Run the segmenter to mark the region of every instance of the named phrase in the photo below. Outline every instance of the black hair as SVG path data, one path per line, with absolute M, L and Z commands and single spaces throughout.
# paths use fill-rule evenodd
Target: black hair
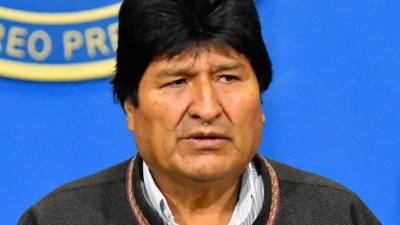
M 262 37 L 259 19 L 253 0 L 124 0 L 120 9 L 119 18 L 118 42 L 116 72 L 112 82 L 113 87 L 114 99 L 122 105 L 127 98 L 131 99 L 134 105 L 138 106 L 138 87 L 145 70 L 152 61 L 161 56 L 173 57 L 185 50 L 198 47 L 202 42 L 217 48 L 231 48 L 245 56 L 249 61 L 256 74 L 261 93 L 267 90 L 272 78 L 271 62 Z

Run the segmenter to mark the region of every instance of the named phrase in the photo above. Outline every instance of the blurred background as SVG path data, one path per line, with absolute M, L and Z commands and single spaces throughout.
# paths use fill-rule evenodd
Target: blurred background
M 262 23 L 264 37 L 273 63 L 274 79 L 270 88 L 263 96 L 263 107 L 267 117 L 260 151 L 263 155 L 290 165 L 328 177 L 346 186 L 358 194 L 383 223 L 389 225 L 400 224 L 400 131 L 400 0 L 348 0 L 324 1 L 302 0 L 257 0 L 257 5 Z M 56 187 L 82 176 L 88 175 L 126 159 L 135 154 L 136 150 L 133 138 L 126 128 L 125 116 L 120 107 L 113 102 L 109 77 L 101 78 L 110 74 L 111 67 L 102 74 L 91 74 L 98 78 L 81 81 L 53 82 L 71 71 L 92 73 L 83 69 L 67 70 L 70 65 L 88 65 L 113 59 L 113 36 L 110 26 L 116 22 L 115 10 L 108 14 L 101 10 L 103 17 L 86 21 L 52 22 L 51 16 L 33 21 L 7 17 L 11 9 L 17 9 L 21 12 L 60 13 L 86 12 L 93 9 L 104 9 L 120 2 L 115 0 L 80 1 L 76 0 L 60 1 L 0 0 L 0 73 L 0 150 L 0 209 L 3 224 L 15 224 L 22 213 Z M 45 72 L 34 69 L 41 66 L 55 66 L 53 81 L 27 81 L 21 76 L 17 79 L 9 78 L 14 74 L 26 75 L 36 80 L 44 78 Z

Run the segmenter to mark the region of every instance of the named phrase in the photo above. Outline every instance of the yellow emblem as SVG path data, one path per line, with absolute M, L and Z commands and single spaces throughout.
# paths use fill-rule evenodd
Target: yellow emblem
M 115 63 L 115 53 L 117 42 L 117 17 L 120 3 L 99 8 L 81 11 L 60 13 L 44 13 L 32 12 L 0 7 L 0 76 L 19 79 L 39 81 L 72 81 L 85 80 L 106 77 L 113 74 Z M 55 43 L 62 45 L 55 48 Z M 74 28 L 75 24 L 80 28 Z

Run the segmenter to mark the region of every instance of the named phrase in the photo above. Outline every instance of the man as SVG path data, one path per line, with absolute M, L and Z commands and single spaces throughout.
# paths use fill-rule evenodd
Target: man
M 83 224 L 99 225 L 146 224 L 214 225 L 221 224 L 282 224 L 380 224 L 360 199 L 347 189 L 331 181 L 263 158 L 257 152 L 262 134 L 262 126 L 265 120 L 261 105 L 261 93 L 267 89 L 271 80 L 271 64 L 261 35 L 259 22 L 253 0 L 124 0 L 120 11 L 119 44 L 117 55 L 117 71 L 113 80 L 114 94 L 126 112 L 128 128 L 134 133 L 139 155 L 130 160 L 94 175 L 79 180 L 59 188 L 27 211 L 20 220 L 20 224 L 54 225 Z

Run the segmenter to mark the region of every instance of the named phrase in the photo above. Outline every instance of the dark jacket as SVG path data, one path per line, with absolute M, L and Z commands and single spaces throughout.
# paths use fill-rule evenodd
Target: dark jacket
M 19 221 L 19 225 L 139 225 L 138 217 L 133 213 L 126 193 L 126 172 L 130 161 L 126 161 L 96 174 L 86 177 L 65 185 L 52 192 L 25 212 Z M 289 167 L 280 163 L 269 160 L 279 179 L 279 202 L 275 225 L 300 225 L 304 224 L 317 225 L 374 225 L 380 223 L 372 213 L 356 195 L 342 186 L 325 178 Z M 254 161 L 257 171 L 263 176 L 265 194 L 263 208 L 253 225 L 266 225 L 270 215 L 271 201 L 271 178 L 263 158 L 255 156 Z M 134 190 L 134 193 L 138 208 L 149 223 L 155 225 L 162 225 L 162 220 L 146 201 L 140 188 Z M 132 175 L 133 185 L 139 186 L 142 179 L 141 158 L 136 157 L 135 171 Z

